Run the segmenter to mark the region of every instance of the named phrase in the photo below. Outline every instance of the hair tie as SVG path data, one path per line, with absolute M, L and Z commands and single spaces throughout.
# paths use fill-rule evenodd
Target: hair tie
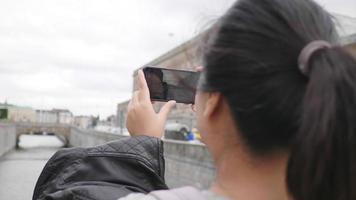
M 301 52 L 298 59 L 299 67 L 300 71 L 305 75 L 308 76 L 310 71 L 309 66 L 310 59 L 315 52 L 322 49 L 331 48 L 332 46 L 329 42 L 322 40 L 317 40 L 311 42 L 304 47 Z

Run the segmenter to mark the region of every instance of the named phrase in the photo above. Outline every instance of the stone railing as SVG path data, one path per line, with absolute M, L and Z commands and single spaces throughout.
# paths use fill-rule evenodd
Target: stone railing
M 215 176 L 213 163 L 211 157 L 206 149 L 205 145 L 199 144 L 193 144 L 186 142 L 177 141 L 171 140 L 164 140 L 164 151 L 166 163 L 166 181 L 169 186 L 174 188 L 183 186 L 190 185 L 205 189 L 209 187 Z
M 201 144 L 192 144 L 187 142 L 183 142 L 171 140 L 164 140 L 164 150 L 166 165 L 166 171 L 165 175 L 167 184 L 173 188 L 188 185 L 190 185 L 205 189 L 209 187 L 214 177 L 214 167 L 210 156 L 205 146 Z M 84 147 L 99 145 L 109 141 L 116 140 L 126 136 L 89 130 L 83 130 L 76 128 L 72 128 L 69 141 L 71 146 Z
M 205 146 L 201 144 L 194 144 L 186 142 L 171 140 L 164 140 L 164 148 L 166 172 L 165 175 L 167 184 L 173 188 L 188 185 L 190 185 L 205 189 L 209 187 L 214 177 L 214 167 L 210 156 Z M 84 130 L 74 127 L 70 128 L 69 140 L 70 146 L 81 147 L 86 147 L 98 145 L 125 137 L 121 135 L 91 130 Z M 15 124 L 0 123 L 0 156 L 4 155 L 7 152 L 15 148 L 17 141 L 16 142 L 17 128 Z
M 14 124 L 0 123 L 0 156 L 2 156 L 7 152 L 15 148 L 16 146 L 16 127 Z

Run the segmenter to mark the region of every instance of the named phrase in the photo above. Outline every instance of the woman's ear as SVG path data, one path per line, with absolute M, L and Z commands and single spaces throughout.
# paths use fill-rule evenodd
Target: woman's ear
M 204 117 L 209 118 L 210 118 L 214 117 L 217 112 L 221 109 L 222 103 L 222 97 L 221 93 L 215 92 L 211 92 L 213 93 L 209 93 L 208 96 L 205 106 L 204 112 L 203 113 Z

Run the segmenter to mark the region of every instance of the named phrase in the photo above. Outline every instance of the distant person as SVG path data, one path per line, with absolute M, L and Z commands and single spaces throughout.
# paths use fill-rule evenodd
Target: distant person
M 195 136 L 193 132 L 191 131 L 189 131 L 186 136 L 186 140 L 189 141 L 194 141 L 195 140 Z
M 203 46 L 203 69 L 195 102 L 198 127 L 201 137 L 211 154 L 216 166 L 216 178 L 210 189 L 202 191 L 193 187 L 186 187 L 169 190 L 164 181 L 163 145 L 160 139 L 163 133 L 167 117 L 175 102 L 168 102 L 158 114 L 154 112 L 143 73 L 139 72 L 139 90 L 135 92 L 129 106 L 127 121 L 127 128 L 133 137 L 93 148 L 68 150 L 57 153 L 45 167 L 35 189 L 34 199 L 108 199 L 121 196 L 120 200 L 220 200 L 224 199 L 249 200 L 356 200 L 356 62 L 349 53 L 337 44 L 338 38 L 332 18 L 322 7 L 310 0 L 238 0 L 215 24 Z

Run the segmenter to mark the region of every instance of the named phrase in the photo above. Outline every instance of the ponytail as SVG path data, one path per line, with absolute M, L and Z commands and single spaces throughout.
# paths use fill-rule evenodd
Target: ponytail
M 316 52 L 310 62 L 309 82 L 306 87 L 300 123 L 301 125 L 298 133 L 292 146 L 287 171 L 287 183 L 288 189 L 292 197 L 296 200 L 347 200 L 356 199 L 356 86 L 356 60 L 341 47 L 333 47 Z
M 216 28 L 204 47 L 203 56 L 203 62 L 205 69 L 203 83 L 206 92 L 217 91 L 221 93 L 227 101 L 233 117 L 239 129 L 239 133 L 244 144 L 252 155 L 263 156 L 273 152 L 286 151 L 290 152 L 286 177 L 286 185 L 293 200 L 356 200 L 356 60 L 341 47 L 329 45 L 339 40 L 332 16 L 312 0 L 238 0 L 218 22 Z M 304 43 L 320 40 L 311 46 Z

